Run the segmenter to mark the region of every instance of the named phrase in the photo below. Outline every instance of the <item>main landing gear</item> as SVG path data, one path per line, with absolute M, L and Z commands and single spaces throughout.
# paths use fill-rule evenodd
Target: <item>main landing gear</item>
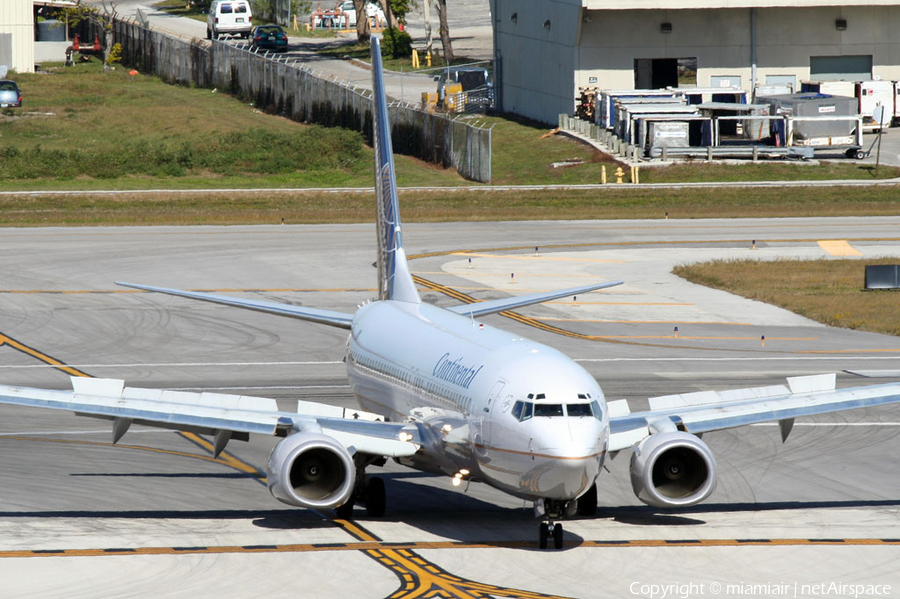
M 539 549 L 546 549 L 552 537 L 554 549 L 563 549 L 563 527 L 559 519 L 576 514 L 583 517 L 592 516 L 596 513 L 598 502 L 597 488 L 594 483 L 584 495 L 573 501 L 550 500 L 546 499 L 535 504 L 535 511 L 543 514 L 544 519 L 539 528 Z
M 379 518 L 384 515 L 386 508 L 386 502 L 385 485 L 383 479 L 367 476 L 365 472 L 366 466 L 371 465 L 382 466 L 386 462 L 385 458 L 368 456 L 357 454 L 354 458 L 356 469 L 356 483 L 352 494 L 347 502 L 336 509 L 334 514 L 341 519 L 352 519 L 354 505 L 358 503 L 365 505 L 367 514 L 371 518 Z

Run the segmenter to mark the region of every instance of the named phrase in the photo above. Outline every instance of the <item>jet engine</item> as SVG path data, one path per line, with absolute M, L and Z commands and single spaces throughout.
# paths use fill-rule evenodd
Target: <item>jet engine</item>
M 269 457 L 267 469 L 267 483 L 270 491 L 275 498 L 287 504 L 307 508 L 336 508 L 345 503 L 350 497 L 354 489 L 356 473 L 353 459 L 347 449 L 334 438 L 322 434 L 306 433 L 297 433 L 287 437 L 276 445 Z
M 666 508 L 692 506 L 706 499 L 715 490 L 716 480 L 715 461 L 707 445 L 694 435 L 683 432 L 672 432 L 652 434 L 634 447 L 631 462 L 631 479 L 634 492 L 641 501 L 652 506 Z

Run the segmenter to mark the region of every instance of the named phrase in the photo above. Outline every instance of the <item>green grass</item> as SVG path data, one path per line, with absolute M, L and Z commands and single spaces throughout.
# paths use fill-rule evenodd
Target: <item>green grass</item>
M 98 61 L 69 68 L 55 68 L 50 74 L 15 75 L 23 90 L 26 107 L 0 113 L 0 190 L 79 189 L 199 189 L 263 187 L 367 187 L 372 185 L 372 152 L 356 133 L 307 126 L 256 110 L 251 104 L 211 90 L 166 85 L 156 77 L 139 75 L 132 79 L 124 66 L 104 75 Z M 621 216 L 644 214 L 654 217 L 668 211 L 674 216 L 753 215 L 757 209 L 771 215 L 828 214 L 897 214 L 894 190 L 855 189 L 844 192 L 818 188 L 782 190 L 646 191 L 607 190 L 592 193 L 554 192 L 541 195 L 546 209 L 528 208 L 529 217 L 564 218 L 615 218 L 606 202 L 611 200 Z M 493 129 L 492 183 L 499 185 L 599 184 L 604 165 L 610 182 L 618 163 L 599 151 L 561 135 L 546 136 L 548 126 L 509 116 L 467 115 L 459 118 Z M 641 182 L 719 181 L 724 180 L 872 179 L 872 167 L 852 162 L 813 165 L 768 163 L 755 165 L 693 164 L 641 169 Z M 398 154 L 396 161 L 399 186 L 450 186 L 473 185 L 451 170 Z M 898 168 L 881 168 L 880 177 L 900 176 Z
M 207 20 L 207 13 L 198 11 L 192 8 L 183 0 L 163 0 L 153 4 L 153 7 L 174 16 L 185 17 L 204 22 Z
M 25 108 L 0 117 L 0 189 L 120 188 L 295 187 L 372 186 L 372 150 L 363 144 L 362 134 L 346 130 L 308 126 L 256 110 L 252 105 L 210 90 L 170 86 L 154 77 L 139 75 L 132 79 L 123 66 L 105 75 L 97 62 L 57 69 L 48 74 L 16 76 L 24 94 Z M 456 185 L 463 181 L 455 171 L 445 170 L 408 157 L 397 156 L 398 180 L 405 185 Z
M 785 260 L 770 262 L 747 260 L 721 260 L 695 265 L 677 267 L 674 272 L 692 282 L 724 290 L 749 298 L 779 306 L 827 325 L 895 335 L 900 335 L 900 291 L 865 291 L 864 286 L 865 265 L 886 264 L 897 264 L 897 258 L 868 260 Z
M 895 215 L 900 213 L 900 194 L 889 188 L 829 188 L 792 190 L 789 198 L 779 189 L 753 190 L 752 195 L 743 189 L 643 190 L 630 192 L 613 188 L 598 190 L 544 190 L 507 192 L 480 190 L 401 191 L 400 200 L 404 220 L 410 222 L 534 220 L 620 219 L 625 218 L 662 220 L 668 211 L 670 218 L 713 218 L 776 217 L 820 215 Z M 215 192 L 130 194 L 126 191 L 116 194 L 74 196 L 58 195 L 5 196 L 0 203 L 0 226 L 80 225 L 229 224 L 261 224 L 279 222 L 282 217 L 289 223 L 355 223 L 373 221 L 375 207 L 372 193 L 289 192 L 273 190 L 260 192 Z

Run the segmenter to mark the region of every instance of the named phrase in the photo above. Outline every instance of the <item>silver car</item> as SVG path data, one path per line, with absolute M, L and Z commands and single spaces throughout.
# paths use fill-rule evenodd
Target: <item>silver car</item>
M 22 103 L 21 93 L 17 85 L 14 81 L 6 80 L 2 80 L 0 83 L 0 108 L 5 107 L 20 107 Z

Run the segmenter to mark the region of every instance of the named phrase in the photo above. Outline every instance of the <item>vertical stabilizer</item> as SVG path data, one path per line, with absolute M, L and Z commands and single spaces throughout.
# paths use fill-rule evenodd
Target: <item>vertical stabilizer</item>
M 375 183 L 377 207 L 378 275 L 379 299 L 421 303 L 409 270 L 403 247 L 391 137 L 391 129 L 388 117 L 379 40 L 372 35 L 371 42 L 373 85 L 373 135 L 375 154 Z

